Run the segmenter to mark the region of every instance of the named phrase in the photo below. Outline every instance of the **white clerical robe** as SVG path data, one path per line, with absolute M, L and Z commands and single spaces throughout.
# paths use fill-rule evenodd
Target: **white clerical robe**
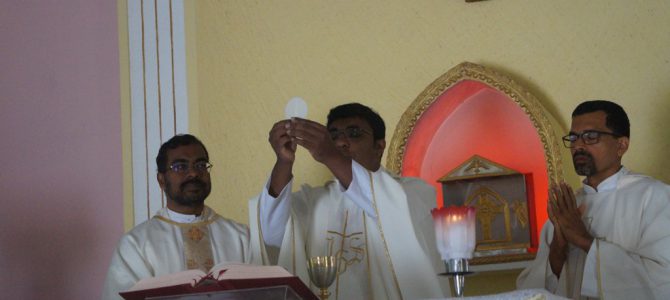
M 175 222 L 168 209 L 164 208 L 157 212 L 156 216 L 137 226 L 127 233 L 123 235 L 111 261 L 103 293 L 103 299 L 122 299 L 118 293 L 129 289 L 138 281 L 143 278 L 160 276 L 190 269 L 199 268 L 206 271 L 214 265 L 223 262 L 233 262 L 252 263 L 255 256 L 250 249 L 249 232 L 247 226 L 224 218 L 206 206 L 198 221 L 192 223 L 181 223 Z M 189 247 L 184 245 L 193 242 L 184 235 L 192 236 L 195 240 L 206 241 L 212 247 Z M 197 250 L 204 253 L 203 263 L 198 266 L 197 258 L 202 255 Z
M 446 278 L 436 275 L 444 269 L 435 244 L 434 228 L 430 211 L 436 205 L 434 189 L 419 179 L 397 177 L 382 169 L 372 173 L 356 162 L 352 162 L 353 180 L 347 191 L 335 180 L 322 187 L 311 187 L 305 184 L 300 191 L 290 194 L 290 183 L 281 193 L 289 196 L 268 200 L 267 189 L 257 198 L 250 201 L 250 216 L 251 242 L 262 249 L 264 263 L 269 263 L 263 235 L 259 201 L 290 201 L 290 213 L 280 226 L 281 247 L 278 256 L 278 264 L 284 267 L 312 287 L 307 270 L 307 257 L 330 254 L 337 256 L 340 273 L 330 288 L 331 299 L 404 299 L 437 298 L 449 293 Z M 268 205 L 276 210 L 277 205 Z
M 554 227 L 548 220 L 542 228 L 538 253 L 533 263 L 520 274 L 517 283 L 517 288 L 545 288 L 557 294 L 576 299 L 588 296 L 604 299 L 670 299 L 670 186 L 646 176 L 629 172 L 623 167 L 619 172 L 606 180 L 615 180 L 614 188 L 601 190 L 599 185 L 597 192 L 586 185 L 576 193 L 578 204 L 585 207 L 583 218 L 587 228 L 595 239 L 588 253 L 578 248 L 570 246 L 568 258 L 558 279 L 552 272 L 548 261 L 549 245 L 553 237 Z

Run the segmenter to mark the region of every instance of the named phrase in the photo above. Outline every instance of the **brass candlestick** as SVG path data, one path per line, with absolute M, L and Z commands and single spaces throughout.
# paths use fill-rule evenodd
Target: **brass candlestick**
M 337 274 L 336 256 L 316 256 L 310 258 L 308 262 L 308 272 L 312 283 L 320 289 L 320 293 L 319 298 L 323 300 L 327 300 L 330 294 L 328 289 L 335 279 Z

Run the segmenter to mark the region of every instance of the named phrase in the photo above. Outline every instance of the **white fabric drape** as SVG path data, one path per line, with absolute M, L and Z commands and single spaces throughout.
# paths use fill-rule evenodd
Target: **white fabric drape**
M 595 257 L 590 268 L 594 268 L 598 297 L 606 299 L 670 299 L 670 229 L 670 186 L 646 176 L 632 173 L 623 168 L 615 190 L 584 194 L 583 189 L 577 192 L 577 201 L 584 204 L 586 208 L 583 218 L 592 235 L 596 238 L 590 250 Z M 535 261 L 521 273 L 517 281 L 517 288 L 546 288 L 559 294 L 572 298 L 579 298 L 583 295 L 581 291 L 582 275 L 587 253 L 577 248 L 571 248 L 568 259 L 558 280 L 554 276 L 548 263 L 549 246 L 553 233 L 553 225 L 548 221 L 544 226 L 540 238 L 540 247 Z
M 211 241 L 211 245 L 214 264 L 218 264 L 222 262 L 234 262 L 251 263 L 255 262 L 250 246 L 248 226 L 221 217 L 209 208 L 205 206 L 202 222 L 192 223 L 178 223 L 170 220 L 166 207 L 162 209 L 153 218 L 137 226 L 123 236 L 112 258 L 103 293 L 103 299 L 123 299 L 117 294 L 133 286 L 140 279 L 159 276 L 187 270 L 184 254 L 184 244 L 182 237 L 181 226 L 203 225 L 208 229 Z M 256 249 L 255 253 L 260 253 Z
M 350 197 L 367 197 L 367 195 L 356 195 L 344 190 L 337 181 L 331 182 L 322 187 L 303 186 L 301 190 L 290 195 L 290 216 L 283 227 L 284 233 L 278 258 L 278 264 L 300 277 L 306 284 L 310 284 L 306 266 L 307 256 L 324 255 L 328 246 L 341 251 L 343 242 L 352 247 L 345 247 L 346 255 L 339 261 L 363 259 L 359 262 L 350 264 L 330 289 L 332 299 L 411 299 L 441 297 L 448 288 L 445 278 L 440 279 L 437 275 L 443 267 L 437 251 L 430 209 L 436 205 L 434 189 L 419 179 L 396 177 L 382 169 L 375 172 L 364 171 L 365 176 L 354 176 L 355 181 L 367 181 L 354 183 L 349 186 L 369 186 L 370 208 L 375 210 L 374 214 L 360 207 L 360 203 L 367 203 L 363 198 L 353 202 Z M 264 250 L 264 257 L 268 263 L 267 249 L 262 241 L 264 233 L 261 229 L 259 203 L 262 195 L 250 201 L 250 223 L 252 243 Z M 343 234 L 354 234 L 352 239 L 336 239 Z M 335 237 L 337 246 L 333 247 L 328 243 Z M 282 205 L 273 204 L 265 207 L 276 208 Z M 353 168 L 363 168 L 354 162 Z M 362 246 L 366 255 L 360 256 Z

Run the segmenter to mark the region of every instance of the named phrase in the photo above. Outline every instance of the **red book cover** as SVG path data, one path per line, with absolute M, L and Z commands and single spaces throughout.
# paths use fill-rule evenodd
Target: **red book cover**
M 317 296 L 298 278 L 279 266 L 261 266 L 241 264 L 216 265 L 208 275 L 199 270 L 190 270 L 153 278 L 149 278 L 141 280 L 129 290 L 119 294 L 126 300 L 142 300 L 149 297 L 169 296 L 232 290 L 236 290 L 280 286 L 287 286 L 303 299 L 312 300 L 318 300 Z

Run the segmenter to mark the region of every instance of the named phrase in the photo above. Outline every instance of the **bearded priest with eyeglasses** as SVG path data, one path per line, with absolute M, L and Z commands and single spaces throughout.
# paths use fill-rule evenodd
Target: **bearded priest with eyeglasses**
M 122 237 L 116 250 L 113 255 L 103 293 L 103 299 L 122 299 L 118 293 L 128 290 L 140 279 L 170 274 L 191 269 L 200 269 L 207 273 L 214 265 L 224 262 L 232 262 L 249 263 L 253 261 L 250 246 L 249 230 L 247 226 L 222 217 L 203 203 L 211 191 L 209 156 L 204 144 L 193 135 L 184 134 L 175 136 L 162 145 L 156 158 L 157 168 L 157 179 L 166 196 L 167 206 L 158 211 L 153 218 L 135 227 Z
M 331 299 L 404 299 L 439 298 L 449 293 L 447 283 L 437 276 L 443 266 L 438 253 L 430 210 L 436 206 L 436 194 L 432 187 L 420 179 L 399 177 L 382 168 L 380 163 L 385 146 L 385 125 L 381 117 L 370 108 L 357 102 L 338 106 L 330 110 L 326 126 L 307 119 L 293 118 L 276 122 L 269 134 L 269 141 L 276 155 L 276 161 L 269 178 L 261 194 L 250 202 L 250 227 L 252 234 L 252 243 L 259 243 L 265 264 L 279 264 L 308 284 L 310 280 L 307 269 L 307 259 L 313 256 L 334 255 L 337 260 L 337 277 L 329 289 Z M 306 149 L 317 162 L 325 165 L 334 176 L 334 180 L 318 187 L 303 185 L 299 191 L 292 193 L 293 181 L 292 169 L 297 145 Z
M 583 102 L 572 112 L 572 123 L 570 133 L 563 138 L 566 147 L 570 148 L 576 173 L 585 177 L 581 188 L 574 194 L 571 187 L 564 183 L 550 187 L 548 208 L 549 220 L 542 229 L 538 253 L 532 264 L 521 273 L 517 280 L 517 288 L 544 288 L 554 293 L 574 299 L 670 299 L 670 186 L 647 176 L 631 172 L 620 163 L 629 146 L 630 127 L 627 115 L 621 106 L 609 101 L 596 100 Z

